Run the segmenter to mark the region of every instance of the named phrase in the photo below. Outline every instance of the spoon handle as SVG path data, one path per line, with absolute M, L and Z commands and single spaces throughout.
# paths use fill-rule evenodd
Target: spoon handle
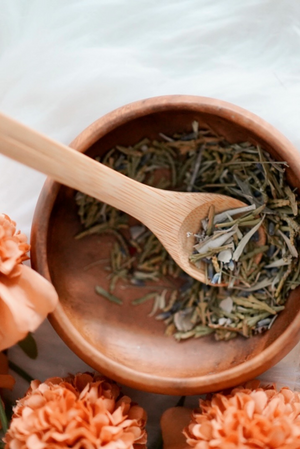
M 163 196 L 162 192 L 133 180 L 73 149 L 55 141 L 35 131 L 0 113 L 0 153 L 41 172 L 49 176 L 56 181 L 85 193 L 99 200 L 109 204 L 145 222 L 147 215 L 147 209 L 153 205 L 157 210 L 159 201 Z

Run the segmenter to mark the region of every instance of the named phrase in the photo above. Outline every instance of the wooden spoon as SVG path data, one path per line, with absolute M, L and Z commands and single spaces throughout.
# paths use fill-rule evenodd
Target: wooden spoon
M 88 157 L 29 128 L 0 113 L 0 153 L 39 171 L 44 173 L 60 183 L 80 191 L 121 210 L 134 217 L 146 225 L 158 238 L 179 266 L 187 273 L 194 278 L 205 283 L 206 279 L 204 269 L 197 268 L 189 262 L 189 257 L 192 252 L 193 238 L 187 238 L 187 232 L 195 233 L 199 231 L 201 220 L 207 217 L 210 205 L 214 205 L 216 213 L 226 210 L 245 206 L 243 202 L 223 195 L 207 193 L 176 192 L 157 189 L 143 184 L 129 178 Z M 264 233 L 262 230 L 259 245 L 263 243 Z

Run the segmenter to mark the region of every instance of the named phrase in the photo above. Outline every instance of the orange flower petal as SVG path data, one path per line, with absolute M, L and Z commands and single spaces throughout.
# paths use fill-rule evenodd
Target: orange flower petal
M 31 333 L 37 329 L 37 328 L 46 317 L 48 313 L 52 312 L 56 306 L 58 299 L 57 294 L 53 286 L 40 275 L 28 267 L 20 265 L 20 276 L 8 278 L 0 274 L 0 350 L 6 349 L 24 338 L 30 330 Z
M 41 441 L 36 434 L 33 434 L 29 436 L 26 441 L 26 447 L 29 449 L 44 449 L 46 448 L 46 444 Z

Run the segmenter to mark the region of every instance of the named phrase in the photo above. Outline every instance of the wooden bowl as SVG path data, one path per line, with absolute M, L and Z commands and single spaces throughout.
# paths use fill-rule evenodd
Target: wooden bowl
M 112 304 L 98 296 L 94 291 L 95 284 L 106 286 L 108 282 L 104 273 L 97 268 L 85 271 L 84 267 L 98 259 L 108 255 L 111 247 L 109 237 L 105 243 L 96 234 L 77 241 L 73 238 L 81 229 L 77 214 L 73 190 L 58 184 L 48 179 L 43 187 L 34 216 L 31 239 L 33 267 L 54 284 L 60 299 L 59 305 L 49 319 L 57 332 L 75 353 L 93 368 L 118 381 L 129 386 L 151 392 L 180 395 L 204 393 L 230 387 L 255 377 L 271 367 L 287 354 L 300 339 L 300 289 L 293 291 L 288 300 L 286 308 L 279 316 L 271 329 L 264 334 L 247 339 L 240 337 L 227 342 L 216 342 L 212 336 L 177 343 L 173 338 L 164 335 L 164 324 L 148 316 L 153 304 L 145 303 L 135 307 L 131 305 L 131 300 L 142 295 L 136 288 L 121 290 L 124 302 L 123 306 Z M 122 107 L 104 116 L 85 129 L 72 143 L 72 147 L 91 156 L 100 155 L 117 144 L 128 146 L 146 137 L 153 139 L 161 132 L 171 135 L 179 131 L 188 131 L 194 119 L 201 125 L 208 125 L 219 134 L 224 136 L 231 142 L 249 141 L 262 146 L 277 160 L 284 160 L 289 163 L 288 176 L 291 186 L 300 188 L 300 157 L 293 145 L 274 128 L 255 115 L 234 105 L 210 98 L 189 96 L 164 96 L 140 101 Z

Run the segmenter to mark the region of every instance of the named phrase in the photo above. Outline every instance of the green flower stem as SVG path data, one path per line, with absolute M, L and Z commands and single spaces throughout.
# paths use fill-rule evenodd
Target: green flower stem
M 6 433 L 8 428 L 8 423 L 4 408 L 4 406 L 1 397 L 0 398 L 0 420 L 3 432 Z
M 9 361 L 9 368 L 19 375 L 25 380 L 29 383 L 34 380 L 29 374 L 13 362 L 11 361 Z

